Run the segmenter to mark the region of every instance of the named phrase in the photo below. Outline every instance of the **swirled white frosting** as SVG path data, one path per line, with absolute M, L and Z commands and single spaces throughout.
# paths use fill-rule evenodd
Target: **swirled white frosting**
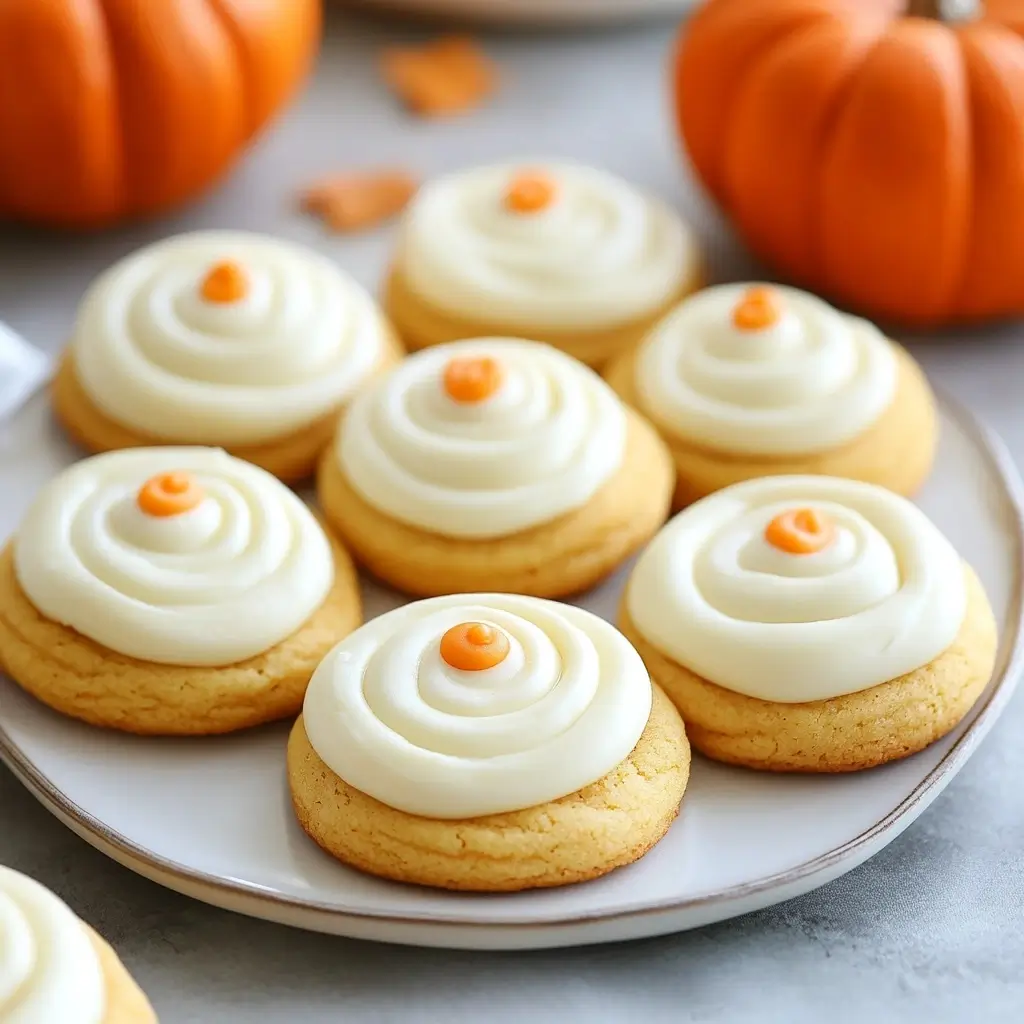
M 479 167 L 440 178 L 422 188 L 404 216 L 397 266 L 409 288 L 429 303 L 454 314 L 519 328 L 588 329 L 609 327 L 647 316 L 673 299 L 691 272 L 697 253 L 687 227 L 665 204 L 641 193 L 622 180 L 599 170 L 574 165 L 542 163 Z M 510 184 L 523 169 L 545 173 L 555 184 L 555 200 L 543 210 L 521 214 L 506 207 L 505 194 Z
M 776 288 L 784 313 L 774 325 L 757 331 L 735 327 L 731 315 L 749 285 L 727 285 L 708 289 L 684 300 L 645 340 L 637 357 L 635 381 L 642 409 L 668 431 L 692 443 L 738 454 L 793 455 L 827 450 L 853 440 L 876 422 L 893 401 L 898 377 L 894 347 L 871 323 L 845 315 L 809 293 L 782 287 Z
M 240 232 L 203 232 L 178 236 L 143 248 L 113 266 L 94 283 L 83 301 L 71 344 L 76 374 L 88 397 L 112 420 L 143 433 L 181 443 L 229 445 L 254 444 L 295 431 L 344 404 L 381 358 L 383 321 L 369 295 L 325 257 L 297 245 L 264 236 Z M 204 299 L 201 284 L 210 268 L 223 261 L 236 261 L 247 278 L 247 292 L 239 301 L 220 303 Z
M 102 1024 L 106 1011 L 105 982 L 99 958 L 82 923 L 58 897 L 32 879 L 0 865 L 0 1021 L 9 1024 Z
M 927 664 L 953 643 L 964 619 L 966 600 L 962 561 L 949 542 L 918 508 L 899 496 L 872 485 L 834 478 L 793 476 L 751 480 L 720 491 L 675 516 L 640 557 L 627 589 L 627 611 L 639 633 L 661 652 L 702 677 L 741 694 L 774 702 L 795 703 L 826 699 L 870 688 Z M 766 526 L 781 512 L 805 507 L 820 510 L 836 524 L 834 541 L 816 554 L 788 554 L 765 540 Z
M 118 451 L 80 461 L 48 484 L 36 499 L 13 540 L 17 579 L 30 601 L 42 614 L 118 652 L 145 661 L 178 665 L 222 666 L 262 653 L 295 632 L 324 600 L 333 582 L 333 556 L 323 531 L 300 499 L 266 472 L 216 449 L 172 447 Z M 174 470 L 190 472 L 206 495 L 197 506 L 181 514 L 157 518 L 141 511 L 136 496 L 149 477 Z
M 429 348 L 411 357 L 354 401 L 338 432 L 337 453 L 344 475 L 366 501 L 395 519 L 442 535 L 482 539 L 499 537 L 546 522 L 585 504 L 622 464 L 626 435 L 626 416 L 620 400 L 592 370 L 547 345 L 510 339 L 478 339 Z M 447 395 L 442 382 L 445 366 L 455 357 L 492 357 L 504 367 L 504 379 L 497 393 L 475 404 L 455 401 Z
M 311 745 L 323 761 L 347 784 L 396 809 L 431 818 L 456 819 L 518 810 L 563 797 L 605 776 L 633 750 L 650 716 L 652 693 L 648 674 L 636 651 L 615 628 L 589 612 L 550 601 L 509 595 L 456 595 L 412 603 L 367 623 L 335 647 L 315 672 L 306 694 L 303 720 Z M 505 632 L 510 644 L 508 656 L 493 668 L 477 671 L 454 670 L 440 655 L 440 641 L 446 630 L 463 622 L 482 622 Z

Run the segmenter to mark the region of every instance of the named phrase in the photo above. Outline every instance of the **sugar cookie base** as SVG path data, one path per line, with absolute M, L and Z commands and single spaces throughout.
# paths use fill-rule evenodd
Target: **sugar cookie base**
M 407 525 L 372 507 L 357 493 L 342 472 L 333 446 L 323 454 L 318 475 L 318 496 L 324 517 L 357 559 L 375 575 L 406 593 L 426 597 L 453 593 L 504 592 L 556 599 L 585 590 L 604 578 L 655 534 L 668 514 L 673 485 L 673 471 L 669 453 L 649 424 L 630 410 L 626 451 L 622 466 L 585 506 L 534 528 L 492 540 L 450 538 Z
M 460 316 L 435 307 L 411 290 L 400 271 L 392 267 L 386 283 L 383 304 L 386 314 L 394 325 L 401 339 L 411 351 L 463 339 L 494 337 L 512 337 L 545 342 L 591 366 L 600 366 L 616 355 L 632 348 L 681 300 L 702 286 L 702 271 L 695 262 L 688 277 L 670 299 L 651 314 L 625 324 L 602 329 L 575 331 L 546 328 L 541 324 L 529 327 Z
M 848 444 L 816 454 L 788 456 L 752 456 L 717 451 L 685 442 L 652 419 L 671 451 L 678 474 L 673 509 L 680 509 L 715 491 L 744 480 L 775 475 L 802 474 L 838 476 L 873 483 L 905 496 L 915 494 L 930 473 L 937 445 L 938 425 L 934 396 L 920 367 L 904 349 L 894 345 L 898 364 L 898 381 L 894 401 L 874 425 Z M 635 386 L 636 353 L 631 352 L 612 362 L 605 370 L 605 379 L 626 403 L 649 416 Z
M 17 581 L 10 544 L 0 552 L 0 667 L 25 690 L 57 711 L 89 723 L 133 733 L 159 735 L 200 735 L 226 733 L 299 713 L 309 679 L 326 652 L 361 623 L 361 599 L 354 566 L 342 548 L 334 542 L 335 582 L 324 603 L 297 632 L 260 655 L 222 668 L 185 667 L 144 662 L 113 651 L 44 616 L 30 602 Z
M 964 622 L 953 644 L 930 663 L 898 678 L 863 691 L 830 699 L 800 704 L 765 702 L 724 689 L 693 673 L 660 652 L 642 637 L 622 604 L 619 628 L 639 651 L 653 679 L 663 688 L 683 715 L 692 745 L 710 758 L 755 769 L 782 772 L 852 772 L 900 759 L 923 749 L 955 728 L 982 694 L 991 677 L 997 650 L 996 624 L 988 599 L 974 571 L 964 566 L 969 600 Z
M 676 817 L 689 775 L 690 751 L 682 721 L 667 698 L 655 686 L 652 713 L 641 739 L 628 757 L 604 778 L 562 799 L 520 811 L 452 822 L 418 817 L 394 809 L 347 785 L 324 763 L 310 745 L 301 716 L 292 730 L 287 752 L 288 774 L 294 808 L 304 830 L 327 852 L 352 867 L 387 879 L 448 889 L 498 892 L 564 885 L 591 879 L 639 859 L 662 838 Z
M 105 983 L 107 1005 L 102 1024 L 157 1024 L 157 1017 L 146 997 L 113 950 L 100 936 L 87 925 L 83 925 L 99 959 Z
M 150 435 L 120 424 L 101 411 L 85 391 L 77 375 L 71 351 L 66 351 L 59 364 L 51 389 L 52 405 L 56 417 L 65 430 L 78 445 L 92 453 L 131 448 L 186 443 L 223 447 L 233 455 L 259 466 L 285 482 L 296 482 L 310 477 L 314 472 L 319 455 L 330 443 L 335 431 L 340 408 L 287 435 L 254 445 L 222 445 L 215 435 L 201 441 L 183 442 L 176 438 Z M 388 330 L 382 357 L 374 376 L 391 368 L 400 361 L 404 353 L 394 334 Z

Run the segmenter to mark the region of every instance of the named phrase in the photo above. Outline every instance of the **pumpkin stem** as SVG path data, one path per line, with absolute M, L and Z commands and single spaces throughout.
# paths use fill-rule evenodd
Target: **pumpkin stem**
M 907 0 L 906 15 L 932 19 L 948 23 L 954 23 L 971 21 L 981 16 L 983 12 L 983 0 Z

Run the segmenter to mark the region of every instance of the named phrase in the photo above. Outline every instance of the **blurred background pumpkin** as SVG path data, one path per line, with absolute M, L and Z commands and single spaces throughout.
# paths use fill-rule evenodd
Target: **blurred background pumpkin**
M 157 212 L 191 198 L 223 174 L 253 136 L 291 95 L 311 64 L 320 33 L 320 0 L 1 0 L 0 5 L 0 218 L 67 227 L 93 227 Z
M 872 315 L 920 326 L 1024 314 L 1024 2 L 1015 0 L 769 0 L 711 0 L 687 23 L 676 55 L 674 89 L 680 130 L 696 170 L 754 252 L 794 280 Z

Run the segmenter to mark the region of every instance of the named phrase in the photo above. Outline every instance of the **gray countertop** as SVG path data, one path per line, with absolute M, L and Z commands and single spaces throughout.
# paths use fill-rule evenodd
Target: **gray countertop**
M 794 902 L 698 932 L 624 945 L 545 953 L 477 954 L 386 947 L 292 931 L 204 906 L 151 884 L 104 858 L 66 830 L 0 768 L 0 862 L 30 873 L 55 890 L 111 940 L 156 1004 L 163 1024 L 257 1022 L 504 1021 L 653 1021 L 778 1024 L 926 1021 L 939 1024 L 1024 1021 L 1024 696 L 1015 701 L 969 765 L 917 824 L 872 861 L 829 886 Z M 390 239 L 387 230 L 354 239 L 329 238 L 293 211 L 293 190 L 322 172 L 362 165 L 403 164 L 425 173 L 504 156 L 563 155 L 604 165 L 665 195 L 687 213 L 709 246 L 715 277 L 746 277 L 758 272 L 684 175 L 668 121 L 662 70 L 672 31 L 665 25 L 582 35 L 488 36 L 488 44 L 506 69 L 505 89 L 489 109 L 452 123 L 412 122 L 397 109 L 375 80 L 375 54 L 381 42 L 416 30 L 334 18 L 312 88 L 228 183 L 185 214 L 97 237 L 69 238 L 9 231 L 0 236 L 0 316 L 51 351 L 62 345 L 84 286 L 101 267 L 146 240 L 198 226 L 243 226 L 292 236 L 322 248 L 372 286 L 384 265 Z M 1024 409 L 1018 396 L 1024 373 L 1024 328 L 1006 327 L 912 345 L 934 380 L 980 411 L 1002 433 L 1019 461 L 1024 455 Z

